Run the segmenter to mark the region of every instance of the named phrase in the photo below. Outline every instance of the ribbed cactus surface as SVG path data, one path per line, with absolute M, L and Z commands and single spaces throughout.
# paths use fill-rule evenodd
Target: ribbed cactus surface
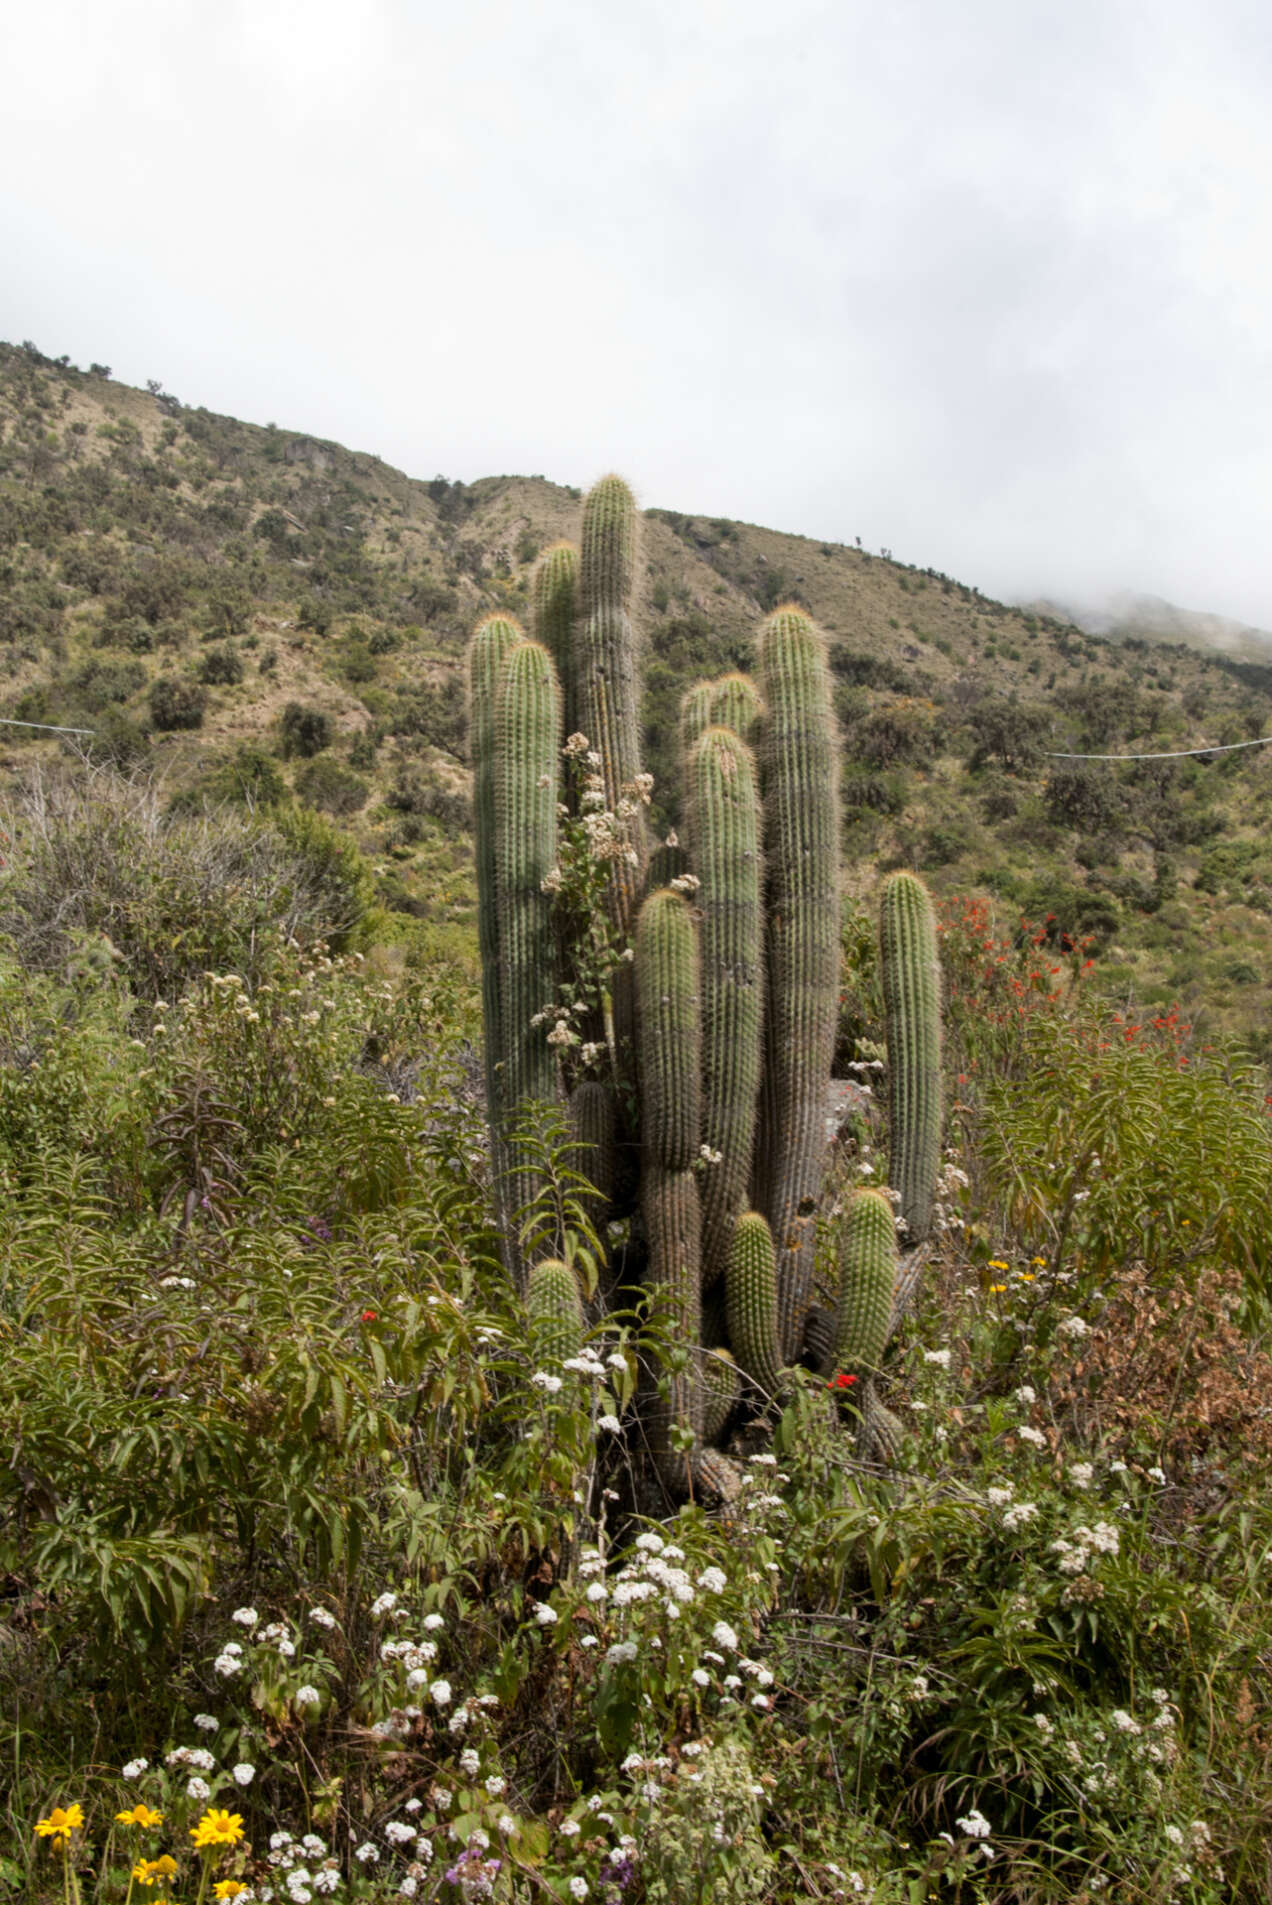
M 682 1367 L 666 1371 L 648 1408 L 649 1443 L 665 1485 L 680 1494 L 693 1488 L 696 1454 L 700 1451 L 704 1429 L 700 1307 L 699 1204 L 696 1176 L 692 1170 L 669 1170 L 649 1160 L 642 1174 L 642 1211 L 648 1243 L 647 1285 L 657 1304 L 671 1343 L 686 1352 Z
M 712 723 L 712 704 L 715 688 L 715 681 L 703 678 L 693 683 L 682 695 L 679 713 L 679 730 L 680 752 L 683 761 L 691 758 L 694 747 L 701 736 Z
M 911 873 L 899 872 L 886 881 L 882 897 L 880 921 L 881 977 L 885 1009 L 889 1075 L 890 1137 L 890 1182 L 900 1196 L 900 1211 L 911 1243 L 921 1243 L 928 1235 L 939 1164 L 942 1114 L 940 969 L 932 904 L 924 884 Z
M 811 1297 L 814 1235 L 824 1167 L 826 1096 L 835 1033 L 839 969 L 839 823 L 837 761 L 829 675 L 823 639 L 803 610 L 789 607 L 777 609 L 762 626 L 759 655 L 760 686 L 765 708 L 762 760 L 768 905 L 768 1004 L 765 1061 L 767 1070 L 762 1151 L 770 1167 L 763 1172 L 764 1203 L 778 1254 L 779 1317 L 782 1355 L 788 1363 L 798 1356 Z
M 711 685 L 710 725 L 731 728 L 745 743 L 753 744 L 757 737 L 763 709 L 759 690 L 753 678 L 741 672 L 732 672 L 716 679 Z
M 570 1168 L 595 1189 L 582 1197 L 589 1220 L 597 1230 L 606 1220 L 614 1190 L 616 1159 L 616 1108 L 613 1087 L 598 1080 L 585 1078 L 569 1095 L 569 1121 L 573 1142 L 569 1157 Z
M 550 901 L 541 884 L 556 862 L 560 693 L 552 658 L 540 644 L 524 640 L 510 650 L 500 675 L 495 711 L 495 842 L 503 1076 L 501 1102 L 510 1123 L 528 1106 L 553 1102 L 557 1094 L 557 1068 L 542 1015 L 556 997 L 556 943 Z M 509 1188 L 512 1215 L 533 1196 L 537 1181 L 516 1163 Z
M 584 503 L 582 537 L 582 611 L 586 617 L 602 606 L 619 606 L 631 610 L 636 580 L 637 542 L 636 508 L 631 489 L 622 477 L 613 472 L 599 479 L 589 491 Z
M 579 551 L 572 543 L 563 541 L 552 545 L 543 552 L 534 571 L 532 582 L 532 634 L 551 654 L 557 670 L 563 698 L 563 726 L 567 735 L 577 728 L 577 696 L 574 678 L 573 651 L 574 628 L 578 612 Z
M 531 1346 L 536 1357 L 549 1364 L 578 1356 L 582 1341 L 584 1322 L 579 1290 L 573 1270 L 559 1259 L 545 1259 L 532 1266 L 528 1272 L 526 1300 L 530 1323 Z
M 865 1380 L 878 1369 L 888 1342 L 897 1270 L 897 1245 L 895 1219 L 890 1198 L 881 1190 L 866 1188 L 855 1191 L 849 1203 L 841 1262 L 839 1301 L 836 1322 L 835 1369 Z
M 470 739 L 473 768 L 473 792 L 479 947 L 482 969 L 482 995 L 487 1097 L 493 1115 L 497 1115 L 500 1091 L 497 1070 L 501 1061 L 503 1040 L 499 1009 L 498 907 L 495 854 L 495 709 L 497 688 L 503 665 L 511 649 L 525 638 L 519 624 L 511 618 L 497 615 L 484 619 L 474 632 L 469 651 Z
M 728 1350 L 721 1349 L 704 1354 L 703 1362 L 704 1403 L 703 1408 L 703 1435 L 708 1443 L 717 1441 L 724 1432 L 741 1395 L 741 1382 L 739 1368 Z
M 502 1132 L 505 1042 L 500 1003 L 501 982 L 495 837 L 495 783 L 496 777 L 495 710 L 498 684 L 507 655 L 525 636 L 515 619 L 497 614 L 480 622 L 469 647 L 469 690 L 479 951 L 481 959 L 484 1078 L 491 1133 L 494 1191 L 505 1268 L 515 1275 L 517 1256 L 509 1241 L 510 1226 L 505 1205 L 506 1154 Z
M 730 1341 L 741 1367 L 767 1397 L 776 1395 L 781 1385 L 782 1361 L 779 1348 L 776 1257 L 769 1227 L 762 1214 L 750 1210 L 739 1215 L 733 1231 L 725 1275 L 727 1314 Z
M 680 745 L 682 757 L 688 759 L 701 735 L 710 727 L 728 727 L 741 739 L 752 745 L 757 739 L 762 707 L 760 692 L 754 680 L 742 672 L 733 672 L 716 678 L 700 679 L 684 692 L 680 706 Z
M 635 951 L 636 1014 L 642 1150 L 648 1159 L 667 1171 L 687 1171 L 693 1164 L 699 1151 L 701 1043 L 700 967 L 696 924 L 684 898 L 665 888 L 647 897 L 638 916 Z
M 579 725 L 600 757 L 607 809 L 616 814 L 625 792 L 640 772 L 637 642 L 632 616 L 636 554 L 636 510 L 630 489 L 621 478 L 610 474 L 595 485 L 585 501 L 580 574 L 581 610 L 575 654 L 575 676 Z M 647 850 L 642 813 L 638 812 L 627 821 L 625 832 L 629 852 L 611 864 L 611 908 L 616 924 L 629 931 L 641 889 Z
M 711 727 L 701 734 L 686 765 L 686 801 L 691 857 L 700 884 L 696 896 L 700 919 L 702 990 L 702 1142 L 708 1154 L 702 1176 L 704 1284 L 708 1286 L 724 1273 L 735 1218 L 747 1203 L 762 1069 L 764 974 L 763 878 L 759 792 L 755 762 L 748 745 L 727 727 Z

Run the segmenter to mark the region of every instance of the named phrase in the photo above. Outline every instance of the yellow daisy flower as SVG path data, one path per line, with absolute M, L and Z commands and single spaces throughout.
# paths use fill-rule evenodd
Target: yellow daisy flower
M 146 1887 L 157 1885 L 160 1881 L 175 1877 L 178 1872 L 177 1862 L 171 1855 L 165 1854 L 153 1860 L 140 1860 L 130 1874 L 135 1881 Z M 162 1905 L 162 1901 L 156 1901 L 156 1905 Z
M 243 1839 L 243 1823 L 241 1815 L 233 1814 L 224 1809 L 210 1808 L 190 1832 L 195 1848 L 200 1850 L 219 1845 L 231 1846 Z
M 38 1820 L 36 1828 L 37 1836 L 53 1838 L 55 1850 L 66 1846 L 72 1833 L 83 1827 L 84 1817 L 81 1806 L 75 1802 L 69 1808 L 55 1807 L 49 1815 Z
M 130 1810 L 118 1812 L 115 1816 L 117 1822 L 127 1825 L 135 1825 L 147 1828 L 154 1828 L 162 1823 L 163 1815 L 159 1811 L 149 1808 L 143 1803 L 139 1803 Z
M 234 1900 L 248 1891 L 248 1886 L 242 1882 L 231 1878 L 214 1884 L 214 1895 L 217 1900 Z

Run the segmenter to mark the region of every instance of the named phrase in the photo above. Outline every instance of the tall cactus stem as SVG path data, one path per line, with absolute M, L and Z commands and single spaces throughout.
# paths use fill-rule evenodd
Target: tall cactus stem
M 581 615 L 575 653 L 575 678 L 580 728 L 600 755 L 607 810 L 617 813 L 625 792 L 640 775 L 637 644 L 632 615 L 636 560 L 636 509 L 630 489 L 619 476 L 603 477 L 587 495 L 584 508 L 580 573 Z M 623 933 L 630 930 L 643 882 L 646 848 L 643 812 L 636 813 L 626 825 L 626 849 L 611 864 L 611 908 L 615 923 Z
M 482 975 L 483 1050 L 486 1098 L 492 1139 L 492 1172 L 495 1184 L 496 1212 L 501 1239 L 507 1238 L 508 1226 L 502 1204 L 505 1159 L 502 1133 L 504 1037 L 500 1009 L 499 931 L 495 841 L 495 710 L 498 681 L 509 652 L 524 638 L 520 625 L 511 618 L 497 614 L 480 622 L 469 647 L 469 691 L 479 949 Z M 505 1268 L 513 1268 L 505 1250 Z
M 700 1142 L 700 967 L 696 927 L 690 909 L 680 894 L 664 888 L 646 898 L 637 921 L 635 963 L 638 1076 L 641 1096 L 642 1148 L 646 1158 L 666 1171 L 687 1172 L 697 1159 Z
M 578 609 L 579 552 L 574 544 L 564 541 L 552 545 L 543 552 L 534 571 L 532 582 L 532 635 L 552 655 L 563 693 L 563 724 L 567 736 L 577 728 L 576 688 L 574 679 L 572 646 Z
M 807 615 L 796 607 L 775 610 L 762 626 L 759 653 L 760 686 L 765 707 L 762 761 L 769 920 L 765 1127 L 761 1149 L 772 1165 L 763 1175 L 764 1204 L 778 1254 L 779 1318 L 783 1359 L 793 1361 L 800 1351 L 812 1287 L 814 1238 L 826 1150 L 825 1105 L 835 1031 L 839 978 L 838 809 L 837 756 L 825 644 Z
M 735 1219 L 747 1203 L 762 1071 L 764 968 L 764 936 L 759 793 L 754 759 L 748 746 L 728 727 L 711 727 L 701 735 L 686 765 L 687 814 L 692 860 L 698 879 L 702 981 L 702 1140 L 707 1157 L 702 1178 L 704 1288 L 724 1274 Z
M 500 676 L 495 709 L 495 860 L 498 897 L 499 965 L 503 1061 L 502 1101 L 506 1123 L 513 1123 L 531 1105 L 553 1102 L 557 1095 L 557 1067 L 542 1014 L 556 999 L 555 937 L 549 896 L 543 892 L 543 880 L 556 863 L 560 692 L 550 654 L 539 644 L 525 640 L 510 650 Z M 508 1194 L 513 1215 L 534 1196 L 538 1178 L 519 1163 L 513 1144 Z M 524 1289 L 523 1267 L 517 1277 Z
M 942 1112 L 940 969 L 932 904 L 924 884 L 913 874 L 900 872 L 888 879 L 883 892 L 880 918 L 881 972 L 888 1052 L 890 1119 L 890 1182 L 900 1197 L 900 1212 L 912 1245 L 927 1239 L 939 1167 Z

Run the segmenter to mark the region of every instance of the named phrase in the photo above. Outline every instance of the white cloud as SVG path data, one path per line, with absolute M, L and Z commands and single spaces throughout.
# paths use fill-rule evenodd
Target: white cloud
M 1272 30 L 1248 0 L 1019 4 L 898 0 L 890 9 L 748 0 L 635 0 L 619 12 L 572 0 L 476 0 L 461 10 L 411 0 L 52 1 L 5 16 L 0 51 L 14 75 L 0 138 L 0 333 L 163 381 L 186 400 L 336 436 L 424 475 L 536 469 L 576 483 L 618 464 L 648 500 L 879 545 L 995 590 L 1141 588 L 1272 624 L 1262 551 L 1272 452 L 1266 433 L 1272 252 L 1261 241 L 1272 174 Z

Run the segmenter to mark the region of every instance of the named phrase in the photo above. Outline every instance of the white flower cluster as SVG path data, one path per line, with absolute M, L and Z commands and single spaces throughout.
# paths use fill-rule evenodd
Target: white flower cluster
M 1074 1530 L 1074 1539 L 1058 1538 L 1049 1544 L 1051 1552 L 1058 1554 L 1058 1570 L 1069 1577 L 1084 1573 L 1093 1555 L 1107 1554 L 1115 1556 L 1119 1553 L 1120 1541 L 1117 1529 L 1105 1521 L 1098 1521 L 1093 1529 L 1082 1525 Z
M 572 1357 L 563 1361 L 562 1368 L 567 1371 L 581 1375 L 591 1381 L 604 1381 L 606 1374 L 605 1364 L 592 1353 L 585 1352 L 576 1357 Z
M 211 1772 L 215 1766 L 214 1756 L 205 1749 L 197 1748 L 179 1747 L 167 1754 L 165 1762 L 170 1769 L 185 1767 L 199 1772 Z

